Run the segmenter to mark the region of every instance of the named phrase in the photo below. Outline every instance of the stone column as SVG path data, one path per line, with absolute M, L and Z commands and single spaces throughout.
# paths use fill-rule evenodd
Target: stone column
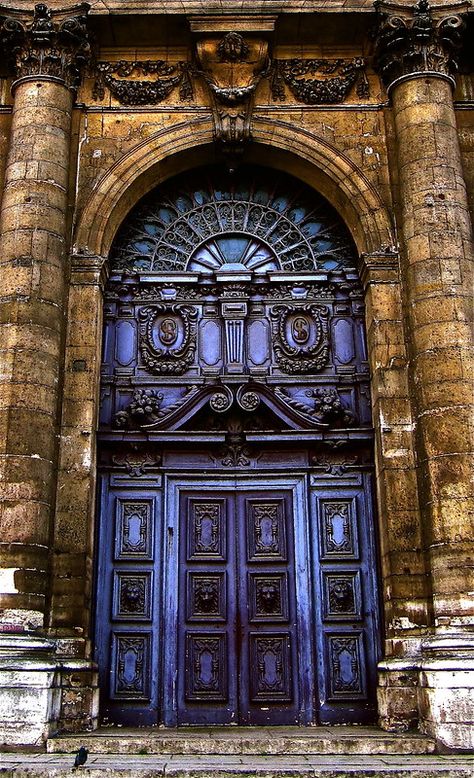
M 0 344 L 0 479 L 2 500 L 0 518 L 0 623 L 10 635 L 17 634 L 18 656 L 13 677 L 17 679 L 21 663 L 26 668 L 22 683 L 28 687 L 28 656 L 21 647 L 21 633 L 43 629 L 49 594 L 49 545 L 52 532 L 57 461 L 57 439 L 62 380 L 64 327 L 68 277 L 67 250 L 67 212 L 71 119 L 74 87 L 79 83 L 81 71 L 89 55 L 86 26 L 87 3 L 55 14 L 45 4 L 37 4 L 31 14 L 8 9 L 0 17 L 0 40 L 13 74 L 13 114 L 0 221 Z M 43 726 L 51 715 L 50 684 L 50 664 L 43 685 L 32 679 L 31 684 L 37 722 L 43 717 Z M 14 708 L 15 691 L 3 666 L 2 682 L 8 689 L 9 706 Z M 8 742 L 21 742 L 22 732 L 7 732 Z M 41 671 L 36 645 L 35 671 Z M 23 696 L 22 708 L 27 716 L 29 705 Z
M 409 343 L 411 398 L 414 411 L 418 477 L 424 539 L 430 569 L 433 610 L 432 635 L 423 643 L 420 664 L 419 708 L 422 728 L 449 748 L 474 746 L 472 729 L 474 655 L 472 558 L 474 553 L 472 515 L 473 386 L 469 371 L 472 366 L 472 234 L 453 103 L 454 73 L 464 25 L 461 13 L 467 6 L 453 5 L 450 15 L 432 12 L 426 0 L 422 0 L 412 9 L 400 5 L 400 14 L 394 13 L 394 5 L 377 4 L 380 16 L 375 61 L 391 99 L 398 151 L 399 211 L 402 238 L 402 285 Z

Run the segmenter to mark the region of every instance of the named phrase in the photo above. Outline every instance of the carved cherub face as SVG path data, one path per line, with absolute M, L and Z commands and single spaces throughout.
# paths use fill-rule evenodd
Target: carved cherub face
M 242 36 L 236 32 L 229 32 L 222 40 L 219 44 L 218 49 L 218 53 L 222 61 L 235 62 L 242 61 L 248 55 L 249 49 Z
M 347 607 L 351 599 L 351 587 L 347 581 L 336 581 L 332 589 L 332 594 L 335 601 L 338 607 L 342 608 Z

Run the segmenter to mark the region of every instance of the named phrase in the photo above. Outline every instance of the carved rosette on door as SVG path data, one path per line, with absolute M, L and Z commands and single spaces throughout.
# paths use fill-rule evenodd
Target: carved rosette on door
M 97 654 L 103 691 L 103 714 L 123 724 L 300 724 L 373 720 L 374 678 L 378 643 L 374 537 L 371 508 L 371 413 L 363 299 L 352 241 L 337 215 L 321 197 L 286 174 L 242 166 L 233 176 L 218 168 L 181 176 L 146 196 L 131 213 L 115 240 L 105 295 L 99 455 L 101 474 L 100 558 L 98 563 Z

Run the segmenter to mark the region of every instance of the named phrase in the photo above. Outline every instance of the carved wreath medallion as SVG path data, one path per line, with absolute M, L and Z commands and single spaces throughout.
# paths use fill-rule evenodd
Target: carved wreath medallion
M 329 311 L 326 306 L 311 304 L 301 306 L 287 305 L 275 305 L 271 311 L 275 358 L 281 370 L 287 373 L 302 373 L 315 372 L 323 369 L 327 365 L 329 354 L 329 346 L 328 323 Z
M 196 349 L 196 332 L 197 310 L 192 306 L 175 304 L 150 306 L 141 309 L 139 313 L 140 327 L 140 351 L 143 361 L 150 372 L 157 374 L 182 374 L 194 361 Z

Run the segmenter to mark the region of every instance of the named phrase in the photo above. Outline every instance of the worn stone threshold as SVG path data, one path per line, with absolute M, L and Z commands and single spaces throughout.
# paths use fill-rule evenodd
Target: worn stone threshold
M 225 755 L 142 755 L 90 754 L 85 766 L 78 769 L 73 768 L 74 758 L 72 754 L 0 754 L 0 773 L 3 778 L 87 778 L 160 778 L 279 778 L 392 778 L 473 778 L 473 759 L 465 755 L 381 755 L 295 755 L 291 756 Z
M 208 727 L 204 728 L 186 727 L 176 729 L 152 728 L 129 729 L 124 727 L 104 727 L 91 733 L 60 736 L 47 740 L 47 754 L 74 753 L 84 744 L 91 754 L 152 755 L 258 755 L 266 756 L 309 755 L 425 755 L 435 752 L 434 740 L 418 733 L 389 733 L 374 727 L 344 726 L 325 727 Z

